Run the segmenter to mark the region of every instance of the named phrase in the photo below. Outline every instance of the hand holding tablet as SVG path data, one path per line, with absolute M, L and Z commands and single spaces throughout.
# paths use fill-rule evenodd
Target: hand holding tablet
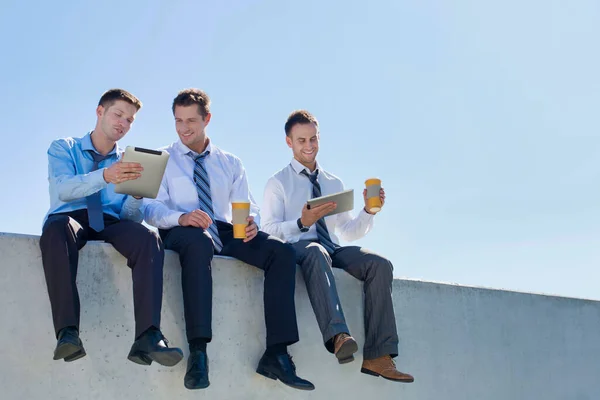
M 113 165 L 118 166 L 120 174 L 118 179 L 114 180 L 116 193 L 131 195 L 137 197 L 156 198 L 166 167 L 169 156 L 167 152 L 128 146 L 122 158 L 121 162 Z M 135 174 L 129 176 L 126 174 Z M 139 164 L 139 167 L 134 164 Z
M 328 216 L 336 214 L 343 212 L 352 210 L 354 206 L 354 189 L 350 189 L 337 193 L 328 195 L 315 198 L 308 200 L 307 205 L 307 210 L 317 206 L 322 205 L 326 203 L 333 202 L 336 204 L 336 207 L 323 216 Z

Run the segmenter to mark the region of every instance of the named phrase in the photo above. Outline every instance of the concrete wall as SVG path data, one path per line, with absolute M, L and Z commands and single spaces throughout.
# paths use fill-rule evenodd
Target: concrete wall
M 143 367 L 129 362 L 126 357 L 133 340 L 133 316 L 130 272 L 121 256 L 106 244 L 90 243 L 80 253 L 79 286 L 82 305 L 81 337 L 89 355 L 73 363 L 51 360 L 55 343 L 37 237 L 0 233 L 0 322 L 0 375 L 1 399 L 339 399 L 498 400 L 502 399 L 587 400 L 600 398 L 600 306 L 599 302 L 398 279 L 394 283 L 394 300 L 401 343 L 399 362 L 400 368 L 415 375 L 415 384 L 398 384 L 359 373 L 362 358 L 360 353 L 355 362 L 340 366 L 322 346 L 319 331 L 299 275 L 296 294 L 301 341 L 290 348 L 300 375 L 314 382 L 317 388 L 314 392 L 297 391 L 257 375 L 254 369 L 264 348 L 265 333 L 262 306 L 262 276 L 260 271 L 231 259 L 217 258 L 213 266 L 214 288 L 214 340 L 209 346 L 211 387 L 202 391 L 188 391 L 183 386 L 185 361 L 171 369 L 158 366 Z M 166 259 L 163 308 L 163 331 L 172 344 L 182 347 L 186 353 L 178 258 L 169 251 Z M 349 325 L 359 344 L 363 343 L 361 283 L 337 270 L 338 286 Z

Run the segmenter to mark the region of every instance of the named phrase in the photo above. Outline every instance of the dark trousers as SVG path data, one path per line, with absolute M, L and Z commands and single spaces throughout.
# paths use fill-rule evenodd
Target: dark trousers
M 264 311 L 267 335 L 266 342 L 267 346 L 278 344 L 290 345 L 298 341 L 298 332 L 294 300 L 295 284 L 295 253 L 292 247 L 279 239 L 260 231 L 254 239 L 246 243 L 238 239 L 233 239 L 233 226 L 228 223 L 217 221 L 218 232 L 224 247 L 219 254 L 233 257 L 264 271 Z M 190 227 L 177 227 L 159 231 L 166 247 L 179 253 L 182 270 L 182 285 L 187 339 L 205 338 L 209 341 L 212 337 L 211 321 L 212 317 L 212 287 L 211 262 L 215 250 L 208 232 L 200 228 Z
M 158 235 L 141 224 L 126 220 L 120 220 L 104 213 L 105 229 L 101 232 L 96 232 L 88 227 L 87 209 L 70 212 L 50 215 L 44 225 L 40 241 L 43 265 L 52 311 L 54 327 L 56 334 L 64 327 L 73 326 L 79 328 L 80 320 L 80 301 L 76 283 L 78 264 L 78 251 L 90 240 L 101 240 L 111 244 L 121 254 L 127 258 L 127 264 L 132 270 L 136 338 L 150 327 L 160 328 L 160 316 L 162 299 L 164 249 Z

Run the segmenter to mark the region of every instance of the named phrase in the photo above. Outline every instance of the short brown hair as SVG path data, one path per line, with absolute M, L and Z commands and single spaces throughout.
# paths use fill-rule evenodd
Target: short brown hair
M 174 115 L 176 106 L 182 106 L 187 107 L 196 104 L 198 107 L 198 111 L 200 115 L 204 118 L 210 113 L 210 107 L 211 101 L 209 96 L 202 90 L 194 88 L 189 88 L 180 91 L 173 101 L 172 110 Z
M 117 100 L 122 100 L 136 107 L 136 110 L 139 111 L 142 106 L 141 102 L 136 96 L 125 90 L 116 88 L 107 90 L 101 97 L 98 104 L 100 106 L 102 106 L 106 109 L 113 105 Z
M 317 120 L 311 113 L 306 110 L 295 110 L 289 115 L 284 127 L 286 136 L 289 136 L 292 128 L 297 124 L 305 124 L 314 123 L 318 130 L 319 125 Z

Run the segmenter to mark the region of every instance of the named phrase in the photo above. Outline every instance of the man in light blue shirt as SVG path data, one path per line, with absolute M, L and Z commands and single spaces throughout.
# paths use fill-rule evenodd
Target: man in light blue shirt
M 43 265 L 51 306 L 57 344 L 54 354 L 54 360 L 73 361 L 87 355 L 79 337 L 80 305 L 76 282 L 78 263 L 78 251 L 90 240 L 102 240 L 113 245 L 117 251 L 127 258 L 127 264 L 132 270 L 135 317 L 135 340 L 128 357 L 131 361 L 148 366 L 154 361 L 167 366 L 175 365 L 183 356 L 180 349 L 168 347 L 159 329 L 162 297 L 164 248 L 158 235 L 142 225 L 142 199 L 115 193 L 114 184 L 138 178 L 143 170 L 140 164 L 120 162 L 122 152 L 116 143 L 129 131 L 141 103 L 133 94 L 121 89 L 111 89 L 103 94 L 96 110 L 97 122 L 93 131 L 80 138 L 67 138 L 55 140 L 48 149 L 49 166 L 48 177 L 51 207 L 46 216 L 40 241 Z

